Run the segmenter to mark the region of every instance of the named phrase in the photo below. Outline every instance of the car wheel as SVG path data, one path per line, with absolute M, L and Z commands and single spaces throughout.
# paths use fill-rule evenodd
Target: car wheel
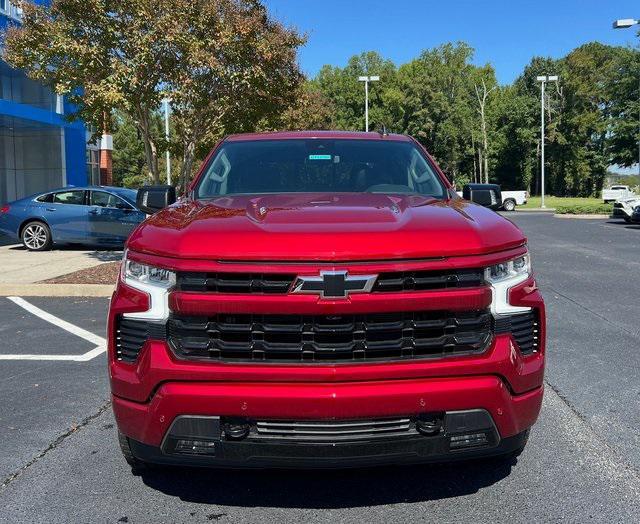
M 632 223 L 632 221 L 630 217 L 626 217 L 625 215 L 624 220 L 627 223 Z
M 503 207 L 505 211 L 514 211 L 516 206 L 516 202 L 512 199 L 507 199 L 507 200 L 503 202 Z
M 132 451 L 130 446 L 129 439 L 122 433 L 118 430 L 118 440 L 121 451 L 127 463 L 132 469 L 135 472 L 142 472 L 148 468 L 148 464 L 142 461 L 135 457 Z
M 50 229 L 44 222 L 38 221 L 33 221 L 26 224 L 23 228 L 21 234 L 21 241 L 26 248 L 31 251 L 44 251 L 50 249 L 52 242 L 52 238 Z

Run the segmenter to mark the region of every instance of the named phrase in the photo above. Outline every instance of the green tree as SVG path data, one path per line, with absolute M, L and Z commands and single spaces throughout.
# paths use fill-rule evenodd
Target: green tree
M 560 171 L 559 165 L 553 160 L 554 148 L 557 144 L 560 149 L 566 141 L 559 128 L 563 113 L 564 100 L 562 93 L 564 71 L 561 61 L 540 57 L 534 57 L 514 83 L 508 107 L 513 113 L 513 121 L 508 113 L 502 117 L 506 140 L 513 140 L 506 149 L 510 154 L 506 157 L 501 158 L 501 172 L 504 179 L 509 180 L 509 172 L 513 173 L 510 180 L 521 179 L 529 191 L 539 195 L 540 181 L 540 156 L 541 152 L 540 129 L 540 88 L 540 82 L 536 81 L 536 76 L 556 74 L 560 75 L 560 84 L 547 84 L 545 100 L 545 123 L 546 167 L 545 171 L 546 192 L 553 194 Z
M 147 164 L 144 146 L 138 127 L 128 114 L 115 110 L 112 117 L 112 126 L 114 146 L 113 155 L 113 184 L 127 187 L 136 188 L 146 183 L 152 182 L 152 177 Z M 160 136 L 165 131 L 160 113 L 154 112 L 151 116 L 153 132 L 155 136 Z M 166 175 L 166 167 L 164 163 L 160 163 L 161 179 Z
M 137 127 L 128 115 L 116 112 L 113 119 L 113 137 L 114 141 L 113 160 L 113 181 L 114 185 L 121 185 L 127 187 L 137 187 L 141 185 L 146 181 L 147 177 L 145 173 L 147 169 L 144 147 Z
M 143 141 L 148 166 L 156 183 L 159 179 L 157 138 L 152 135 L 151 114 L 161 101 L 162 65 L 168 51 L 165 35 L 170 33 L 173 23 L 170 2 L 165 0 L 153 1 L 55 0 L 50 7 L 19 1 L 23 11 L 22 26 L 8 29 L 4 59 L 13 66 L 25 70 L 29 76 L 51 86 L 58 94 L 65 94 L 77 110 L 69 118 L 80 118 L 95 125 L 99 131 L 111 127 L 111 112 L 115 107 L 129 115 L 140 132 Z
M 77 109 L 69 118 L 80 118 L 95 125 L 100 130 L 111 127 L 111 114 L 115 108 L 127 115 L 138 129 L 145 151 L 146 163 L 156 184 L 160 179 L 160 153 L 169 146 L 182 158 L 182 186 L 192 171 L 194 158 L 224 133 L 251 129 L 265 116 L 283 109 L 291 102 L 291 95 L 302 78 L 296 62 L 296 50 L 305 40 L 295 32 L 271 19 L 260 0 L 55 0 L 50 7 L 19 1 L 24 12 L 22 26 L 8 29 L 4 56 L 6 61 L 68 97 Z M 172 100 L 175 143 L 166 144 L 163 135 L 154 133 L 153 116 L 165 96 Z
M 638 143 L 640 139 L 640 51 L 633 49 L 619 47 L 611 65 L 613 72 L 612 76 L 608 78 L 608 93 L 611 99 L 610 109 L 612 122 L 608 150 L 611 162 L 623 166 L 629 166 L 640 161 L 638 157 Z
M 462 174 L 464 161 L 474 157 L 470 145 L 474 136 L 474 117 L 475 113 L 472 96 L 472 73 L 475 68 L 470 63 L 473 53 L 472 47 L 460 42 L 456 44 L 446 44 L 437 48 L 423 52 L 420 57 L 400 67 L 398 73 L 398 82 L 403 95 L 401 129 L 421 141 L 438 160 L 450 177 L 455 180 Z
M 495 119 L 492 143 L 494 164 L 493 171 L 494 176 L 493 181 L 501 185 L 505 189 L 510 190 L 525 189 L 532 192 L 532 184 L 538 169 L 537 158 L 537 148 L 539 141 L 539 110 L 535 104 L 536 100 L 520 93 L 516 87 L 512 85 L 499 88 L 495 101 L 492 115 Z
M 590 196 L 600 191 L 609 165 L 608 145 L 611 128 L 611 109 L 612 101 L 608 87 L 609 78 L 615 75 L 616 48 L 598 43 L 589 43 L 574 50 L 562 60 L 563 70 L 563 95 L 565 99 L 564 115 L 559 124 L 560 130 L 565 140 L 561 147 L 554 147 L 551 151 L 551 158 L 562 171 L 556 175 L 556 191 L 560 193 L 583 196 Z
M 172 0 L 171 9 L 174 19 L 171 32 L 163 37 L 169 41 L 169 55 L 166 62 L 163 90 L 171 101 L 177 148 L 182 158 L 181 183 L 185 188 L 193 168 L 193 163 L 198 155 L 203 155 L 224 133 L 253 131 L 259 122 L 284 110 L 294 102 L 297 89 L 303 79 L 296 61 L 297 48 L 305 42 L 302 36 L 269 17 L 265 7 L 257 0 Z
M 392 62 L 383 58 L 377 52 L 367 52 L 350 58 L 346 67 L 324 66 L 320 71 L 312 83 L 333 105 L 335 109 L 335 124 L 338 129 L 357 131 L 365 130 L 364 87 L 362 83 L 358 81 L 358 76 L 371 75 L 380 75 L 380 81 L 369 83 L 369 111 L 370 129 L 378 129 L 383 126 L 391 127 L 397 118 L 395 112 L 398 108 L 398 92 L 396 88 L 396 68 Z
M 264 131 L 279 130 L 330 130 L 335 128 L 335 108 L 332 102 L 310 82 L 305 82 L 295 94 L 295 101 L 286 109 L 278 114 L 266 119 L 259 125 L 259 129 Z

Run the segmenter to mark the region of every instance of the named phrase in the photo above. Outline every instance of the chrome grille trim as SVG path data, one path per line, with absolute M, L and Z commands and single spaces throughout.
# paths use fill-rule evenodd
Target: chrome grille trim
M 256 421 L 255 430 L 251 437 L 256 439 L 301 440 L 311 441 L 366 440 L 415 434 L 415 424 L 410 418 L 402 418 L 394 419 L 343 421 Z

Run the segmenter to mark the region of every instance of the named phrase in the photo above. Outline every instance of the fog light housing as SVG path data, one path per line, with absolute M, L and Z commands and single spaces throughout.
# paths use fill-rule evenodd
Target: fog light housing
M 480 433 L 472 433 L 459 435 L 455 435 L 450 437 L 450 449 L 462 449 L 475 447 L 482 446 L 489 444 L 489 441 L 485 432 Z
M 175 445 L 174 452 L 182 454 L 205 455 L 215 455 L 216 451 L 216 441 L 183 439 L 178 439 Z
M 250 431 L 250 424 L 245 422 L 231 422 L 229 423 L 225 423 L 223 427 L 225 436 L 230 440 L 241 440 L 245 438 L 249 435 Z
M 443 420 L 442 416 L 433 416 L 421 415 L 416 422 L 416 428 L 419 433 L 426 436 L 434 436 L 439 434 L 442 430 L 443 424 Z

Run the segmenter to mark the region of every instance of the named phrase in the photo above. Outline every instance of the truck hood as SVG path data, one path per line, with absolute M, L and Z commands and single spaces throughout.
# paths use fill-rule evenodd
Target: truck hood
M 228 196 L 205 201 L 184 200 L 150 217 L 137 228 L 128 240 L 128 248 L 134 251 L 168 257 L 217 260 L 288 261 L 344 261 L 436 258 L 490 253 L 519 246 L 525 242 L 524 236 L 514 224 L 490 210 L 460 199 L 442 201 L 427 197 L 353 193 L 305 194 L 250 196 Z

